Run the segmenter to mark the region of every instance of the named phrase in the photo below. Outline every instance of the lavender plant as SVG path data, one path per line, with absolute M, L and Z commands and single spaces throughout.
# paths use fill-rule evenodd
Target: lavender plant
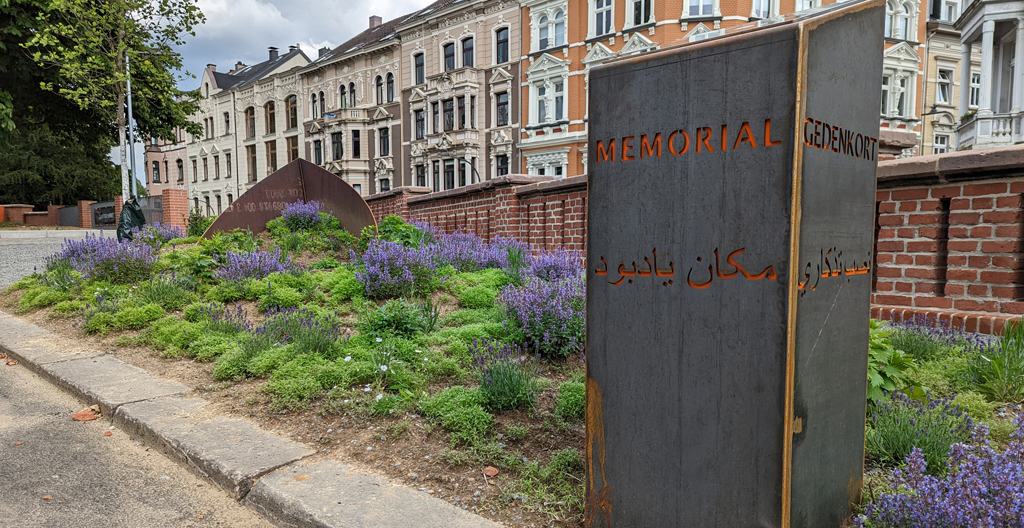
M 564 357 L 582 350 L 585 339 L 584 329 L 585 317 L 584 281 L 582 275 L 570 278 L 551 282 L 529 277 L 522 286 L 510 285 L 503 288 L 499 295 L 499 301 L 506 307 L 507 319 L 505 323 L 511 337 L 525 346 L 527 350 L 549 357 Z
M 216 272 L 215 277 L 236 284 L 249 279 L 262 279 L 275 272 L 282 272 L 294 269 L 290 256 L 282 258 L 280 248 L 275 248 L 273 254 L 258 248 L 248 252 L 238 252 L 228 251 L 225 266 Z
M 481 269 L 480 257 L 483 252 L 483 244 L 482 239 L 474 234 L 457 232 L 457 233 L 436 235 L 431 243 L 424 246 L 433 262 L 437 266 L 449 265 L 461 272 L 471 272 Z
M 935 317 L 916 313 L 913 318 L 900 321 L 890 320 L 886 324 L 893 346 L 897 349 L 905 352 L 918 361 L 927 361 L 944 358 L 954 351 L 962 350 L 970 354 L 983 352 L 991 346 L 991 338 L 977 333 L 965 331 L 965 322 L 958 327 L 954 327 L 949 320 L 941 320 Z
M 364 285 L 367 296 L 375 298 L 407 296 L 419 291 L 423 291 L 429 286 L 437 271 L 435 264 L 425 250 L 407 247 L 399 243 L 375 239 L 370 241 L 366 251 L 360 256 L 352 252 L 352 259 L 361 261 L 362 269 L 355 274 L 357 280 Z
M 493 411 L 498 411 L 533 408 L 535 402 L 536 385 L 534 381 L 535 368 L 533 362 L 518 346 L 503 344 L 495 340 L 474 340 L 469 350 L 473 358 L 473 367 L 480 386 L 479 390 L 485 407 Z
M 158 247 L 167 241 L 180 238 L 184 238 L 185 234 L 184 230 L 176 226 L 158 223 L 150 224 L 141 227 L 137 227 L 132 229 L 133 238 L 137 239 L 141 242 L 154 247 Z
M 975 430 L 972 444 L 958 443 L 951 448 L 944 478 L 931 474 L 925 453 L 916 447 L 906 458 L 907 466 L 892 471 L 890 481 L 890 493 L 886 493 L 868 503 L 862 515 L 855 519 L 855 526 L 875 528 L 953 528 L 968 527 L 1013 528 L 1024 525 L 1024 420 L 1019 418 L 1009 446 L 1002 454 L 992 448 L 987 438 L 988 430 L 984 425 Z
M 322 202 L 316 201 L 303 202 L 301 199 L 296 202 L 286 205 L 282 212 L 281 217 L 285 226 L 291 231 L 308 230 L 313 229 L 322 223 L 323 219 L 320 214 L 324 212 L 324 207 Z
M 285 344 L 290 343 L 294 344 L 298 353 L 309 353 L 325 357 L 342 338 L 343 333 L 340 325 L 336 319 L 322 316 L 315 311 L 307 308 L 291 309 L 268 313 L 267 317 L 263 324 L 254 329 L 253 333 L 264 338 L 269 342 Z
M 534 257 L 530 263 L 532 275 L 547 281 L 556 281 L 580 276 L 583 272 L 583 263 L 582 256 L 578 253 L 560 248 L 553 252 L 543 252 Z
M 88 235 L 83 239 L 78 241 L 66 239 L 62 245 L 62 250 L 56 255 L 57 259 L 67 260 L 85 279 L 102 278 L 114 284 L 128 284 L 149 278 L 157 258 L 151 247 L 139 241 L 119 241 L 115 238 Z
M 901 464 L 915 448 L 921 451 L 930 474 L 942 474 L 946 468 L 946 461 L 952 446 L 957 443 L 967 441 L 971 436 L 975 425 L 967 413 L 957 405 L 953 405 L 951 398 L 930 401 L 926 404 L 919 400 L 913 399 L 902 393 L 892 393 L 890 399 L 879 404 L 869 418 L 866 439 L 866 449 L 883 467 L 893 467 Z

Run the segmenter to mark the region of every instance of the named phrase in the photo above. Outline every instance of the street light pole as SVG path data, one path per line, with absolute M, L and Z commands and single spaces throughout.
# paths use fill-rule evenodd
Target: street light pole
M 442 153 L 441 156 L 442 159 L 453 159 L 460 160 L 464 162 L 469 165 L 472 170 L 470 184 L 475 183 L 483 181 L 482 180 L 479 173 L 474 164 L 470 163 L 467 159 L 463 157 L 455 156 L 449 153 Z M 474 174 L 476 182 L 474 181 Z
M 127 52 L 125 55 L 125 61 L 127 80 L 128 123 L 129 131 L 129 149 L 131 173 L 131 179 L 129 189 L 131 196 L 136 196 L 136 169 L 136 162 L 134 152 L 134 129 L 132 103 L 132 98 L 130 68 L 129 55 Z

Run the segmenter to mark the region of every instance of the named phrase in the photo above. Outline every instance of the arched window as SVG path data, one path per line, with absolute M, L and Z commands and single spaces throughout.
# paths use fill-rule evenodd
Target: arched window
M 248 107 L 245 111 L 246 138 L 255 138 L 255 109 L 252 107 Z
M 911 40 L 910 27 L 911 10 L 907 4 L 903 4 L 900 9 L 899 20 L 900 33 L 899 38 L 906 40 Z
M 386 82 L 387 102 L 394 102 L 394 77 L 392 73 L 388 73 Z
M 204 83 L 204 97 L 208 97 L 209 95 L 209 85 L 208 83 Z
M 558 11 L 555 16 L 554 19 L 555 46 L 560 46 L 566 44 L 565 35 L 565 17 L 563 11 Z
M 286 98 L 286 113 L 288 129 L 297 128 L 298 124 L 297 111 L 297 96 L 291 95 Z
M 893 33 L 895 14 L 895 8 L 893 3 L 889 2 L 886 5 L 886 12 L 884 32 L 884 36 L 889 38 L 893 38 Z
M 375 81 L 376 93 L 376 104 L 380 105 L 384 103 L 383 83 L 383 79 L 381 76 L 377 76 Z
M 542 50 L 547 49 L 550 45 L 549 33 L 549 29 L 548 25 L 549 21 L 548 17 L 542 16 L 539 22 L 539 49 Z
M 154 161 L 152 167 L 152 183 L 160 183 L 160 173 L 159 162 Z
M 342 84 L 339 91 L 339 101 L 340 105 L 339 105 L 341 109 L 347 108 L 346 87 Z
M 314 119 L 318 118 L 318 103 L 317 94 L 311 94 L 311 113 L 312 111 L 311 117 Z
M 275 104 L 272 100 L 265 104 L 265 125 L 266 133 L 270 134 L 276 132 L 276 121 Z
M 349 83 L 349 89 L 348 93 L 350 100 L 350 107 L 357 107 L 357 101 L 356 88 L 354 83 Z
M 183 162 L 180 158 L 176 161 L 177 175 L 177 181 L 184 181 L 184 167 Z
M 320 113 L 320 117 L 323 117 L 323 114 L 326 113 L 327 107 L 325 96 L 323 91 L 319 92 Z

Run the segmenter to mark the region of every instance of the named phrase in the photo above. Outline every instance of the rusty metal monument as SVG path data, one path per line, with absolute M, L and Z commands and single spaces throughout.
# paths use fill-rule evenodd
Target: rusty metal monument
M 862 484 L 869 307 L 884 6 L 879 0 L 847 2 L 700 36 L 678 46 L 601 65 L 590 72 L 590 99 L 587 321 L 587 454 L 586 523 L 587 527 L 838 527 L 859 497 Z
M 364 226 L 376 226 L 374 215 L 359 193 L 340 177 L 308 161 L 297 159 L 278 170 L 249 189 L 230 205 L 224 213 L 217 218 L 203 235 L 208 238 L 218 232 L 223 232 L 238 228 L 245 229 L 258 233 L 265 230 L 267 222 L 280 215 L 285 206 L 298 200 L 309 201 L 320 201 L 339 221 L 342 227 L 357 237 Z

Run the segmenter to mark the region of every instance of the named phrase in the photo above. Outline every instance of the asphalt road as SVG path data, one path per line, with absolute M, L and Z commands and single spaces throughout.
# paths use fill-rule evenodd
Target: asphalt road
M 45 258 L 61 250 L 62 239 L 12 239 L 10 240 L 0 240 L 0 288 L 4 288 L 16 282 L 23 277 L 32 273 L 35 266 L 41 270 L 45 268 Z
M 83 409 L 85 405 L 21 365 L 7 367 L 5 359 L 0 361 L 0 528 L 58 527 L 62 528 L 123 527 L 128 528 L 229 527 L 272 527 L 269 522 L 159 453 L 135 442 L 105 419 L 77 423 L 71 419 L 71 413 Z M 10 247 L 0 246 L 0 254 Z

